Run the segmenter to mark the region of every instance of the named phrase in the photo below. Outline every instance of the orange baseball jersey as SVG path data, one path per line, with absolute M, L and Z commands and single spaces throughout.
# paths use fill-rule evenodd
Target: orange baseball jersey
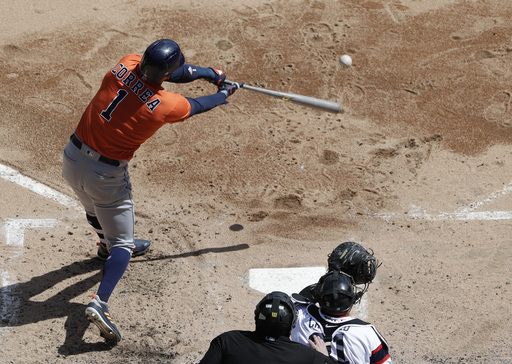
M 191 105 L 186 98 L 178 94 L 166 91 L 160 86 L 142 80 L 137 67 L 142 57 L 136 53 L 122 58 L 118 64 L 105 75 L 100 88 L 84 112 L 75 132 L 83 142 L 101 154 L 112 159 L 121 160 L 130 160 L 137 149 L 161 127 L 165 124 L 183 121 L 190 115 Z

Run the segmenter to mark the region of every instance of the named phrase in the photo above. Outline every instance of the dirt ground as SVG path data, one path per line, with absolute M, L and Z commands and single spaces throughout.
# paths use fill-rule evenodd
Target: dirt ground
M 271 89 L 302 94 L 341 103 L 344 111 L 334 115 L 239 89 L 224 106 L 181 123 L 165 126 L 140 148 L 129 166 L 136 200 L 136 235 L 154 243 L 148 255 L 133 259 L 108 304 L 124 338 L 114 349 L 106 346 L 82 313 L 100 281 L 102 263 L 95 258 L 97 240 L 81 210 L 40 196 L 4 179 L 0 179 L 0 244 L 2 276 L 0 338 L 0 361 L 7 363 L 193 363 L 201 358 L 213 337 L 229 329 L 253 329 L 253 310 L 263 294 L 248 287 L 249 269 L 325 266 L 328 253 L 342 241 L 353 240 L 373 249 L 382 265 L 366 296 L 369 320 L 389 342 L 394 363 L 511 363 L 512 231 L 512 110 L 512 2 L 500 0 L 347 0 L 343 1 L 273 0 L 112 1 L 20 0 L 0 4 L 0 112 L 0 163 L 67 196 L 74 197 L 61 176 L 62 150 L 106 72 L 125 54 L 142 53 L 147 45 L 160 37 L 177 40 L 190 63 L 223 69 L 232 80 Z M 9 244 L 6 225 L 18 221 L 55 221 L 54 226 L 27 225 L 21 246 Z M 185 85 L 166 85 L 167 89 L 192 98 L 217 91 L 210 83 L 199 81 Z M 343 69 L 337 61 L 342 54 L 352 55 L 353 67 Z M 236 223 L 244 229 L 230 229 Z

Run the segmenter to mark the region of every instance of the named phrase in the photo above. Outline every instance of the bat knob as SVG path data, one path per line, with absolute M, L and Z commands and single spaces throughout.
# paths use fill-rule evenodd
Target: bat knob
M 224 83 L 229 85 L 238 84 L 239 88 L 241 88 L 245 85 L 243 83 L 239 83 L 229 80 L 224 80 Z

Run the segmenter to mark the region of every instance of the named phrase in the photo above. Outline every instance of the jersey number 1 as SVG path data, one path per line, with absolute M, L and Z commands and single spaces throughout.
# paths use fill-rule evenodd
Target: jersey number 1
M 117 96 L 115 97 L 107 108 L 108 109 L 101 111 L 101 115 L 105 120 L 110 121 L 112 112 L 113 112 L 121 101 L 127 96 L 128 93 L 129 92 L 123 89 L 119 89 L 117 93 Z

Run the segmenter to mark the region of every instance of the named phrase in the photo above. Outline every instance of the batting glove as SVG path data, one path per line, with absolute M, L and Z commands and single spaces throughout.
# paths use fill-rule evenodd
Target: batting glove
M 223 83 L 226 78 L 226 74 L 221 70 L 213 68 L 209 68 L 213 71 L 214 75 L 215 76 L 208 81 L 210 82 L 218 86 L 219 86 Z
M 228 84 L 223 84 L 218 88 L 218 92 L 223 93 L 226 97 L 226 98 L 231 95 L 239 88 L 240 88 L 240 84 L 235 82 L 236 83 Z

